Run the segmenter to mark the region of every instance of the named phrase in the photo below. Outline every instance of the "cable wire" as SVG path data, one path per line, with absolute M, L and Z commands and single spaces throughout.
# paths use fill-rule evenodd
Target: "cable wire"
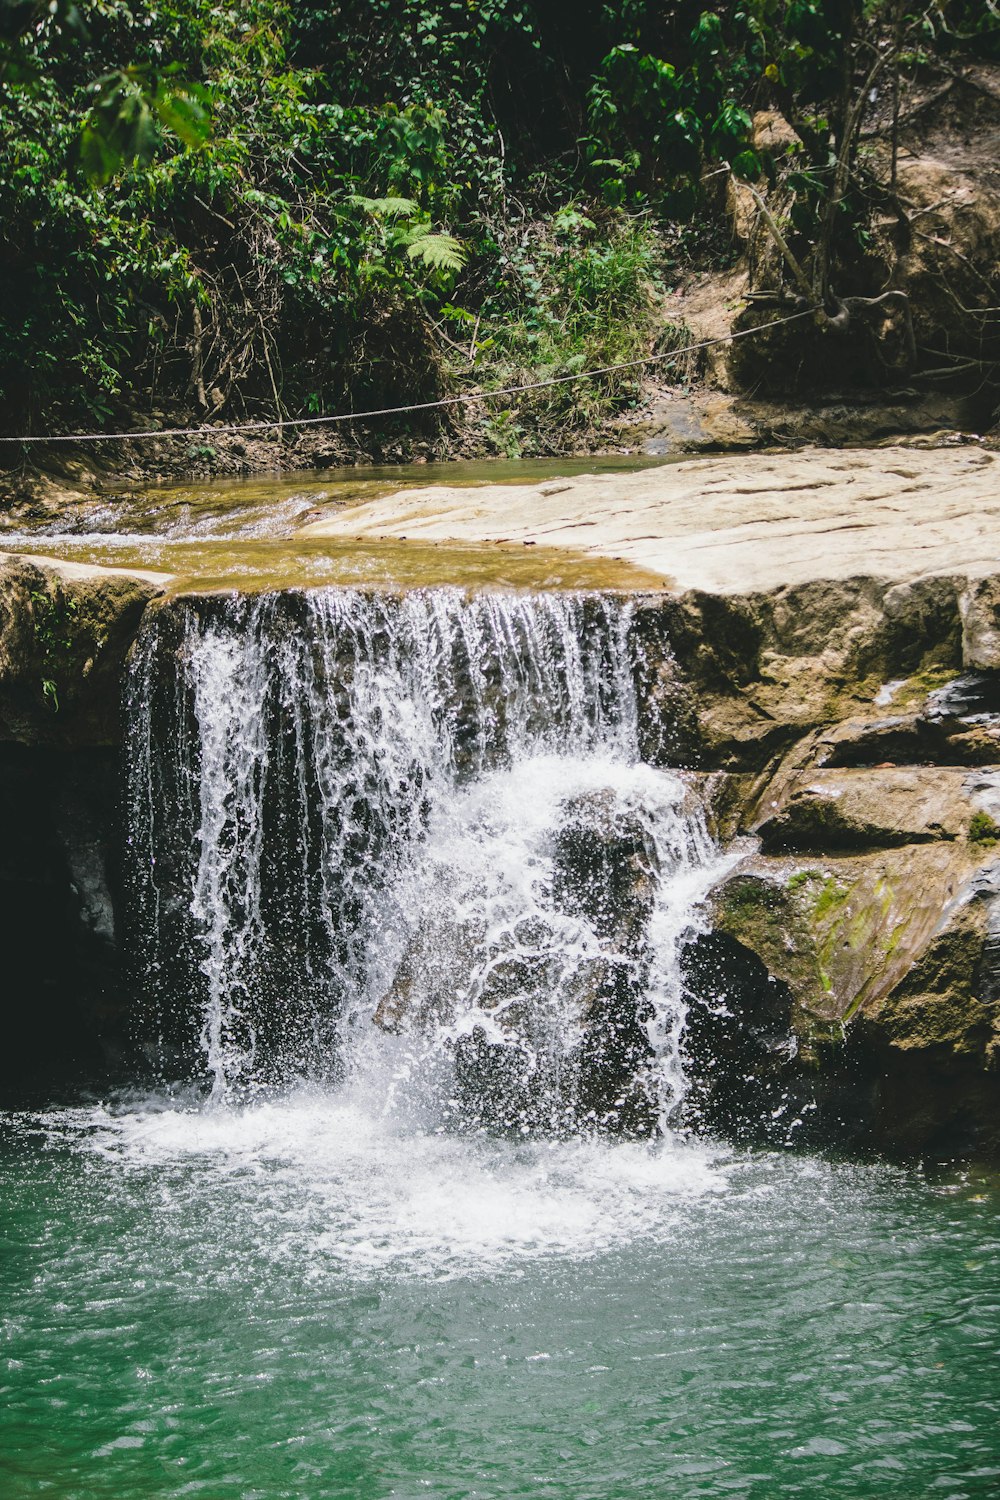
M 285 419 L 279 418 L 234 424 L 140 430 L 128 432 L 102 432 L 42 435 L 0 435 L 0 444 L 76 443 L 152 439 L 156 438 L 214 436 L 365 421 L 373 418 L 398 415 L 497 399 L 506 396 L 522 394 L 679 358 L 719 345 L 756 335 L 813 315 L 815 308 L 808 308 L 769 323 L 703 341 L 669 353 L 657 354 L 589 370 L 489 391 L 474 391 L 418 403 L 331 415 Z

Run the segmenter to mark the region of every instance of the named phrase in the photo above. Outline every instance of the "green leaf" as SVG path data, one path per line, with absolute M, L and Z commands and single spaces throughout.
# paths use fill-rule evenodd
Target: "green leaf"
M 352 205 L 360 208 L 378 217 L 400 217 L 409 218 L 419 213 L 419 206 L 414 200 L 398 196 L 388 196 L 380 198 L 371 198 L 360 195 L 352 195 L 349 201 Z
M 128 163 L 151 161 L 160 142 L 160 126 L 174 133 L 187 148 L 203 145 L 211 127 L 210 93 L 201 86 L 187 83 L 157 84 L 142 68 L 113 71 L 98 79 L 94 87 L 95 101 L 79 138 L 78 151 L 83 171 L 91 184 L 102 186 Z
M 108 182 L 123 165 L 122 153 L 113 147 L 106 133 L 89 124 L 84 127 L 79 140 L 79 155 L 82 168 L 87 179 L 95 186 L 102 186 Z
M 407 245 L 407 254 L 409 258 L 437 271 L 456 272 L 462 269 L 467 259 L 466 253 L 460 242 L 452 236 L 444 233 L 421 234 Z
M 211 113 L 204 90 L 195 91 L 187 86 L 166 92 L 158 88 L 154 101 L 154 107 L 160 124 L 178 137 L 185 146 L 192 149 L 202 146 L 208 138 L 211 127 Z
M 748 149 L 737 154 L 731 163 L 732 171 L 736 177 L 744 179 L 757 179 L 761 174 L 762 168 L 760 160 L 755 151 Z
M 476 324 L 477 317 L 466 309 L 455 306 L 450 303 L 446 303 L 441 308 L 441 315 L 453 322 L 465 324 Z

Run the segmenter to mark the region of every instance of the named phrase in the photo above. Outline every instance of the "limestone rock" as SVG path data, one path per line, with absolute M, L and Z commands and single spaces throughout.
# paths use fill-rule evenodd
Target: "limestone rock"
M 670 390 L 654 401 L 643 414 L 641 423 L 629 426 L 625 433 L 631 440 L 641 442 L 643 451 L 652 457 L 681 453 L 741 450 L 760 444 L 761 436 L 757 426 L 737 406 L 735 398 L 716 392 L 682 395 Z
M 935 718 L 923 712 L 845 720 L 819 733 L 811 745 L 814 764 L 842 767 L 883 765 L 887 763 L 926 765 L 985 766 L 1000 764 L 1000 717 L 986 716 L 979 722 L 970 722 L 964 718 Z
M 770 786 L 754 828 L 766 853 L 805 851 L 833 852 L 853 849 L 886 848 L 929 841 L 966 839 L 976 810 L 968 793 L 968 773 L 958 768 L 882 767 L 870 769 L 821 770 L 793 778 L 785 787 Z
M 874 1138 L 886 1148 L 908 1152 L 927 1148 L 995 1158 L 1000 1151 L 1000 879 L 996 862 L 982 870 L 963 891 L 962 899 L 947 909 L 936 931 L 907 974 L 885 995 L 874 997 L 859 1014 L 850 1039 L 852 1056 L 878 1079 L 878 1111 L 872 1123 Z
M 761 770 L 800 741 L 804 747 L 814 744 L 807 737 L 820 729 L 833 736 L 842 722 L 860 723 L 874 708 L 887 680 L 927 679 L 908 696 L 925 705 L 929 682 L 960 668 L 958 581 L 944 574 L 886 588 L 869 578 L 810 584 L 745 596 L 691 591 L 672 601 L 645 600 L 637 607 L 633 632 L 639 661 L 638 682 L 643 754 L 657 763 L 742 771 Z M 992 760 L 991 742 L 977 752 L 971 742 L 964 760 L 974 764 Z M 944 742 L 955 729 L 936 726 L 924 737 Z
M 427 486 L 384 496 L 302 528 L 308 536 L 405 538 L 411 541 L 534 542 L 632 562 L 661 575 L 671 592 L 751 597 L 794 588 L 868 579 L 885 588 L 934 576 L 960 578 L 981 573 L 984 550 L 1000 521 L 999 456 L 973 446 L 917 454 L 905 449 L 764 454 L 750 462 L 741 454 L 699 458 L 633 473 L 572 476 L 548 501 L 538 485 Z
M 818 1120 L 816 1139 L 869 1143 L 906 1152 L 933 1150 L 996 1152 L 1000 1145 L 1000 828 L 989 816 L 987 837 L 957 837 L 827 856 L 815 861 L 753 854 L 719 886 L 713 897 L 713 930 L 696 944 L 689 961 L 693 1034 L 701 1051 L 695 1096 L 709 1124 L 728 1114 L 755 1135 L 790 1115 Z M 995 775 L 966 775 L 964 791 L 971 804 L 996 809 L 1000 796 Z M 706 1071 L 705 1052 L 719 1060 Z
M 974 669 L 997 670 L 1000 666 L 1000 576 L 994 574 L 975 580 L 963 593 L 959 602 L 962 625 L 962 649 L 964 666 Z
M 890 992 L 869 1004 L 858 1021 L 870 1042 L 907 1051 L 937 1049 L 968 1057 L 987 1069 L 997 1069 L 1000 1059 L 1000 987 L 997 982 L 998 911 L 995 892 L 991 889 L 988 895 L 974 885 L 967 898 L 942 925 L 908 973 Z
M 983 851 L 963 841 L 942 841 L 868 853 L 828 857 L 814 864 L 759 855 L 752 858 L 725 881 L 713 898 L 715 928 L 761 959 L 770 974 L 787 984 L 793 1001 L 793 1023 L 804 1045 L 837 1037 L 843 1024 L 865 1006 L 889 993 L 904 977 L 942 922 L 942 913 L 962 902 L 970 877 L 984 861 Z
M 825 768 L 880 768 L 890 765 L 961 767 L 1000 766 L 1000 675 L 987 673 L 955 675 L 932 666 L 928 670 L 884 683 L 866 703 L 860 687 L 856 695 L 858 711 L 827 723 L 795 740 L 773 775 L 774 789 L 767 794 L 774 803 L 793 781 Z M 752 815 L 741 825 L 744 829 L 753 825 Z

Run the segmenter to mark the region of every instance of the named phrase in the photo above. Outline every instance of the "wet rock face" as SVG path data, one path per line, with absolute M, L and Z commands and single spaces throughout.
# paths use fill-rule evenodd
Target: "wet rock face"
M 600 941 L 603 955 L 585 965 L 580 976 L 578 1000 L 582 1034 L 577 1057 L 577 1108 L 581 1114 L 614 1119 L 624 1129 L 652 1128 L 654 1103 L 644 1096 L 640 1083 L 642 1068 L 653 1057 L 644 1026 L 643 998 L 648 978 L 648 932 L 654 904 L 657 860 L 650 836 L 637 817 L 617 811 L 610 796 L 577 797 L 566 806 L 567 819 L 556 841 L 554 895 L 557 905 L 586 922 Z
M 120 917 L 120 712 L 125 660 L 146 605 L 161 591 L 156 583 L 132 575 L 0 555 L 0 941 L 5 979 L 0 987 L 0 1080 L 7 1091 L 56 1073 L 105 1074 L 119 1067 L 125 1050 L 124 1007 L 118 948 Z
M 692 591 L 666 603 L 653 599 L 637 608 L 634 628 L 643 754 L 655 763 L 731 771 L 763 771 L 805 735 L 872 711 L 877 693 L 886 683 L 932 673 L 957 675 L 962 666 L 961 581 L 943 576 L 890 587 L 880 580 L 863 578 L 803 585 L 766 594 L 720 595 Z
M 771 1135 L 795 1118 L 800 1132 L 905 1150 L 1000 1150 L 1000 655 L 1000 585 L 997 578 L 941 575 L 895 586 L 863 579 L 752 596 L 685 595 L 637 622 L 635 636 L 655 657 L 640 673 L 640 714 L 647 753 L 660 764 L 697 766 L 718 837 L 753 836 L 751 850 L 712 897 L 712 930 L 689 954 L 691 1108 L 704 1122 Z M 675 717 L 684 730 L 673 738 L 657 723 Z
M 0 746 L 0 949 L 3 955 L 3 983 L 0 987 L 0 1085 L 8 1090 L 57 1073 L 105 1073 L 119 1064 L 124 1048 L 124 1007 L 117 948 L 119 767 L 113 750 L 71 752 L 30 750 L 20 746 Z
M 120 709 L 125 658 L 137 634 L 144 608 L 163 591 L 154 581 L 114 570 L 80 567 L 0 554 L 0 741 L 71 747 L 117 744 L 121 735 Z
M 824 768 L 796 778 L 783 798 L 765 796 L 755 828 L 765 854 L 818 851 L 832 854 L 854 850 L 880 849 L 938 841 L 966 840 L 975 811 L 968 789 L 975 781 L 966 770 L 952 767 L 884 766 L 878 768 L 833 770 Z
M 707 1119 L 754 1120 L 767 1136 L 773 1120 L 798 1119 L 820 1139 L 835 1137 L 900 1150 L 1000 1152 L 1000 771 L 950 766 L 817 767 L 800 745 L 743 803 L 742 827 L 757 834 L 757 846 L 713 894 L 712 950 L 692 956 L 692 1034 L 699 1098 Z M 971 685 L 963 679 L 934 695 L 938 711 L 970 707 Z M 814 756 L 825 741 L 811 740 Z
M 963 881 L 942 860 L 943 848 L 920 847 L 824 860 L 821 868 L 803 868 L 758 855 L 717 890 L 713 930 L 688 952 L 690 1114 L 696 1124 L 752 1139 L 868 1145 L 900 1152 L 1000 1154 L 1000 908 L 997 865 L 989 862 Z
M 640 958 L 653 905 L 656 858 L 649 835 L 639 818 L 617 808 L 609 792 L 576 797 L 565 804 L 565 821 L 556 838 L 553 895 L 557 907 L 584 919 L 612 954 L 631 959 Z
M 642 1089 L 641 1074 L 653 1056 L 642 1015 L 648 975 L 647 934 L 655 896 L 656 855 L 650 834 L 639 818 L 620 808 L 610 790 L 568 798 L 553 842 L 547 911 L 515 927 L 516 948 L 505 956 L 497 950 L 496 934 L 479 925 L 438 914 L 415 933 L 374 1019 L 385 1029 L 431 1033 L 440 1027 L 451 1028 L 458 1113 L 466 1124 L 513 1128 L 538 1124 L 570 1128 L 589 1118 L 629 1132 L 652 1129 L 656 1103 Z M 557 1016 L 560 1024 L 548 1028 L 548 1018 Z
M 685 952 L 684 965 L 689 1004 L 684 1039 L 685 1066 L 690 1090 L 684 1102 L 684 1119 L 690 1126 L 742 1142 L 763 1141 L 778 1145 L 796 1141 L 803 1119 L 815 1114 L 809 1073 L 803 1069 L 798 1036 L 792 1024 L 793 998 L 789 985 L 773 976 L 759 955 L 718 928 L 697 938 Z

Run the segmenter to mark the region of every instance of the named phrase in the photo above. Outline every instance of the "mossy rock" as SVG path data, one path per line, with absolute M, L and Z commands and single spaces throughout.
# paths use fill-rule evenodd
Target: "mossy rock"
M 956 911 L 901 980 L 889 993 L 870 1003 L 860 1021 L 870 1043 L 907 1052 L 927 1050 L 966 1058 L 994 1071 L 1000 1061 L 1000 973 L 991 926 L 992 898 L 978 893 Z
M 894 990 L 927 947 L 950 905 L 957 901 L 977 862 L 967 844 L 953 841 L 827 859 L 815 866 L 757 855 L 715 891 L 712 925 L 761 959 L 771 974 L 788 986 L 792 1001 L 792 1024 L 806 1050 L 841 1037 L 850 1019 Z
M 120 736 L 120 704 L 125 660 L 147 605 L 163 591 L 155 577 L 0 553 L 0 740 L 75 748 L 118 743 Z

